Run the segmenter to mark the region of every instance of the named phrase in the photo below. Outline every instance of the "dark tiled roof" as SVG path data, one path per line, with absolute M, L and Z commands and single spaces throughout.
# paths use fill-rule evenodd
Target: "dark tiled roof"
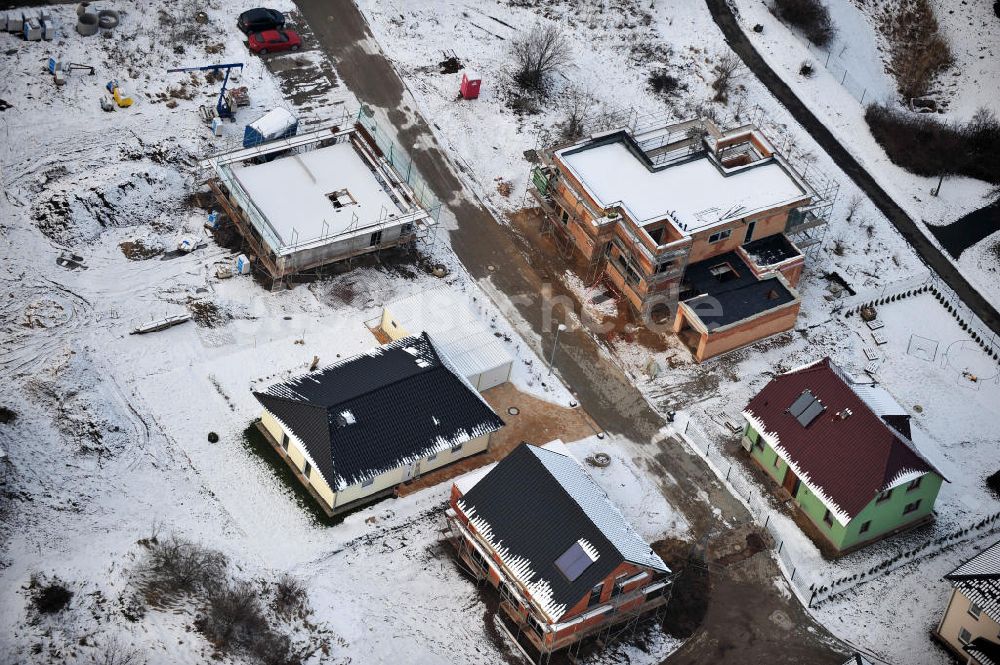
M 910 440 L 873 410 L 876 397 L 861 398 L 853 383 L 828 357 L 811 365 L 775 377 L 749 403 L 743 413 L 810 487 L 843 523 L 852 519 L 882 491 L 897 484 L 906 478 L 929 472 L 945 477 L 920 454 Z M 805 428 L 787 409 L 806 389 L 827 408 Z M 870 386 L 857 386 L 867 394 L 873 392 Z M 836 417 L 846 409 L 851 411 L 846 418 Z
M 999 541 L 963 563 L 945 577 L 971 601 L 980 607 L 995 621 L 1000 622 L 1000 543 Z
M 508 566 L 522 571 L 521 579 L 555 622 L 624 560 L 665 573 L 670 570 L 634 530 L 587 472 L 570 456 L 522 443 L 471 488 L 459 505 L 481 533 L 488 538 Z M 597 559 L 572 582 L 561 573 L 555 561 L 580 540 L 596 554 Z
M 728 325 L 785 305 L 795 300 L 795 296 L 776 276 L 759 280 L 740 255 L 734 251 L 726 253 L 689 265 L 685 272 L 682 299 L 698 316 L 709 330 Z M 728 263 L 735 273 L 728 273 L 728 277 L 724 282 L 712 273 L 712 268 Z
M 416 459 L 499 429 L 504 423 L 464 378 L 458 375 L 425 334 L 418 337 L 408 337 L 313 372 L 273 385 L 264 391 L 253 393 L 260 403 L 302 442 L 314 464 L 334 490 L 357 483 Z
M 979 665 L 1000 665 L 1000 645 L 983 637 L 979 637 L 964 647 L 964 651 L 970 655 Z

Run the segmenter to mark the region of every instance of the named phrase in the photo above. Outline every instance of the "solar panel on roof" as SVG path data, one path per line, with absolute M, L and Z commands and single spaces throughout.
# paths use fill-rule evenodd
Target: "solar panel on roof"
M 594 561 L 590 554 L 578 540 L 572 544 L 556 561 L 555 564 L 562 574 L 571 582 L 576 580 Z
M 809 390 L 806 390 L 797 398 L 789 408 L 789 413 L 794 417 L 798 418 L 809 405 L 815 401 L 815 399 Z
M 803 427 L 807 427 L 817 416 L 825 410 L 825 406 L 817 400 L 814 400 L 797 418 L 800 423 Z

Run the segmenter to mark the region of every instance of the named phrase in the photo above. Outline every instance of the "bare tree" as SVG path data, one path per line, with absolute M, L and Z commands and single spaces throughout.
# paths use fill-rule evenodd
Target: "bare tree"
M 847 200 L 846 213 L 846 221 L 850 222 L 859 209 L 863 202 L 863 197 L 859 194 L 855 194 Z
M 716 79 L 711 83 L 712 87 L 715 91 L 714 101 L 723 102 L 727 102 L 729 90 L 733 80 L 740 74 L 742 63 L 739 57 L 733 51 L 728 51 L 721 56 L 713 68 Z
M 514 81 L 524 89 L 533 92 L 543 92 L 546 79 L 570 63 L 572 59 L 570 45 L 556 24 L 543 25 L 538 23 L 529 32 L 520 34 L 511 42 L 511 54 L 514 60 L 515 70 L 513 74 Z
M 143 665 L 146 661 L 139 650 L 124 643 L 117 636 L 109 639 L 105 646 L 94 656 L 93 661 L 95 665 Z
M 565 118 L 560 128 L 561 138 L 566 141 L 573 141 L 583 136 L 593 119 L 597 103 L 596 99 L 590 93 L 574 86 L 564 98 L 563 104 L 565 111 Z

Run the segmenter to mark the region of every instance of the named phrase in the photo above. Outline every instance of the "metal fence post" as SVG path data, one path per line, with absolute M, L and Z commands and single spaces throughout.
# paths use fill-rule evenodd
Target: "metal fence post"
M 794 581 L 795 576 L 797 569 L 797 568 L 793 566 L 792 573 L 791 571 L 790 581 Z
M 728 482 L 729 480 L 730 474 L 732 469 L 732 465 L 731 464 L 727 472 L 725 480 Z
M 765 530 L 766 529 L 769 523 L 769 519 L 770 515 L 769 512 L 766 516 L 764 526 Z
M 779 542 L 778 554 L 779 552 L 779 555 L 782 551 L 783 545 L 783 540 Z

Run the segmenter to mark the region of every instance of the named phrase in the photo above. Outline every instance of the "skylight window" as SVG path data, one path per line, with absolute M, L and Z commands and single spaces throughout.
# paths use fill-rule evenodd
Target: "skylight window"
M 582 575 L 585 570 L 597 560 L 598 555 L 595 549 L 586 541 L 581 539 L 571 545 L 555 562 L 557 568 L 570 582 L 574 581 Z
M 819 415 L 827 408 L 809 390 L 805 390 L 793 403 L 787 411 L 796 418 L 803 427 L 807 427 Z

